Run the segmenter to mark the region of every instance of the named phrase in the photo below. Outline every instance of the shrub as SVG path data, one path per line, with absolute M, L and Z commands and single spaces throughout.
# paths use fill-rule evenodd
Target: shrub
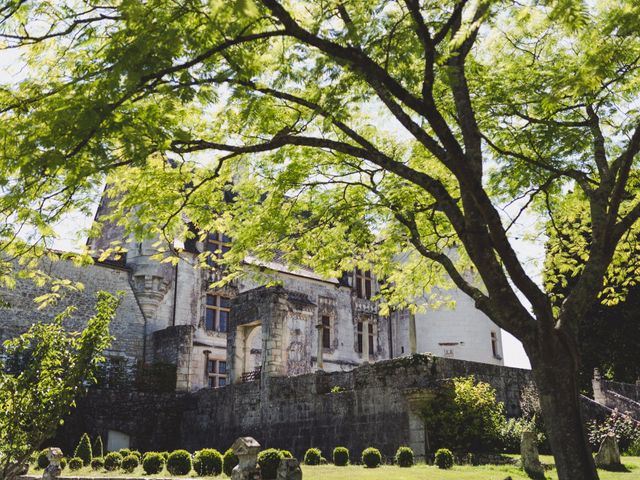
M 104 466 L 104 462 L 103 458 L 99 457 L 97 457 L 92 459 L 91 464 L 91 468 L 94 470 L 100 470 L 105 467 Z
M 321 461 L 322 456 L 320 450 L 316 448 L 310 448 L 305 452 L 304 459 L 304 463 L 307 465 L 319 465 Z
M 295 457 L 293 455 L 290 451 L 286 450 L 280 450 L 281 454 L 282 454 L 282 458 L 287 458 L 291 459 Z
M 132 450 L 131 449 L 130 454 L 136 456 L 139 462 L 141 461 L 142 457 L 142 455 L 140 451 L 136 450 Z
M 222 466 L 223 458 L 220 452 L 215 449 L 203 449 L 196 452 L 194 456 L 194 470 L 201 476 L 219 475 L 222 471 Z
M 69 460 L 69 466 L 70 470 L 74 471 L 78 470 L 83 467 L 84 462 L 82 458 L 78 457 L 74 457 Z
M 378 449 L 371 447 L 365 449 L 362 453 L 361 458 L 362 462 L 369 468 L 375 468 L 379 466 L 382 461 L 382 457 L 380 452 Z
M 395 455 L 395 460 L 396 464 L 400 467 L 410 467 L 414 465 L 414 452 L 410 447 L 402 446 L 398 448 L 398 449 Z
M 631 456 L 640 456 L 640 438 L 638 439 L 637 439 L 624 451 L 624 455 Z
M 327 465 L 328 463 L 327 459 L 325 457 L 321 457 L 320 462 L 321 465 Z
M 102 439 L 100 435 L 98 435 L 95 439 L 92 448 L 92 453 L 93 457 L 103 457 L 104 455 L 104 449 Z
M 271 448 L 260 452 L 258 456 L 258 463 L 260 466 L 261 473 L 264 480 L 272 480 L 277 478 L 277 470 L 281 459 L 284 458 L 282 453 L 279 450 Z
M 192 467 L 192 462 L 191 455 L 185 450 L 175 450 L 169 454 L 166 465 L 169 472 L 173 475 L 187 475 L 191 471 Z
M 74 458 L 80 458 L 85 466 L 87 466 L 91 463 L 92 457 L 92 449 L 90 439 L 87 433 L 84 433 L 81 437 L 79 442 L 74 452 Z
M 67 464 L 68 463 L 66 458 L 64 456 L 62 459 L 61 457 L 60 464 L 61 470 L 64 470 L 66 468 Z
M 605 437 L 611 435 L 615 436 L 621 451 L 625 451 L 635 442 L 640 440 L 640 428 L 634 420 L 627 414 L 621 414 L 616 408 L 604 422 L 600 423 L 593 421 L 588 424 L 588 434 L 589 442 L 594 450 L 597 451 Z
M 229 448 L 223 455 L 223 470 L 226 476 L 230 477 L 234 467 L 239 464 L 239 460 L 233 449 Z
M 335 447 L 333 451 L 333 461 L 334 465 L 339 466 L 348 466 L 350 458 L 349 457 L 349 450 L 345 447 Z
M 123 458 L 131 454 L 131 450 L 128 448 L 123 448 L 119 450 L 118 451 Z
M 113 471 L 119 468 L 122 462 L 123 458 L 121 454 L 117 452 L 109 452 L 104 458 L 104 466 L 107 471 Z
M 163 469 L 165 464 L 165 460 L 162 454 L 157 452 L 147 452 L 144 456 L 142 463 L 143 469 L 146 474 L 151 475 L 160 473 Z
M 132 472 L 138 467 L 139 463 L 138 457 L 135 455 L 131 454 L 123 458 L 121 465 L 122 468 L 125 472 L 130 473 Z
M 166 464 L 166 460 L 167 462 L 169 456 L 169 452 L 165 451 L 159 453 L 163 456 L 163 457 L 165 461 Z
M 450 469 L 453 465 L 453 455 L 450 450 L 445 448 L 440 448 L 442 449 L 437 450 L 435 454 L 435 464 L 441 469 Z
M 426 401 L 421 408 L 421 414 L 430 433 L 430 443 L 433 448 L 450 448 L 461 453 L 493 451 L 499 447 L 501 430 L 505 423 L 504 408 L 502 403 L 496 401 L 495 390 L 489 384 L 482 382 L 476 382 L 473 377 L 455 378 L 438 389 L 434 397 Z
M 42 449 L 38 454 L 36 462 L 37 463 L 37 467 L 41 469 L 45 469 L 49 464 L 49 460 L 47 456 L 48 452 L 48 449 Z

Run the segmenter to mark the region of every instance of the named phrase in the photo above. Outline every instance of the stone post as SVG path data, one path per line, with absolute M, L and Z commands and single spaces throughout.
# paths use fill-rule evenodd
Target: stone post
M 362 325 L 362 351 L 363 349 L 362 355 L 364 363 L 368 363 L 370 354 L 369 349 L 369 320 L 363 320 Z
M 252 437 L 240 437 L 233 443 L 232 448 L 238 457 L 239 463 L 233 470 L 231 476 L 231 480 L 261 480 L 260 467 L 257 462 L 257 457 L 261 447 L 259 443 Z
M 596 368 L 594 371 L 592 382 L 594 401 L 602 405 L 606 405 L 606 397 L 603 386 L 603 380 L 599 371 L 600 370 Z
M 617 470 L 622 468 L 622 467 L 619 449 L 615 436 L 609 433 L 604 439 L 595 457 L 596 467 L 611 470 Z
M 410 354 L 415 355 L 417 352 L 417 343 L 416 324 L 415 313 L 409 312 L 409 344 Z
M 50 463 L 45 469 L 42 476 L 43 480 L 53 480 L 57 479 L 60 475 L 61 471 L 60 462 L 63 457 L 63 453 L 61 449 L 56 447 L 53 447 L 48 449 L 47 457 Z
M 317 369 L 322 371 L 324 366 L 323 363 L 323 338 L 324 326 L 321 322 L 316 325 L 317 337 Z
M 531 478 L 535 480 L 541 480 L 545 478 L 544 474 L 544 470 L 540 462 L 539 457 L 536 434 L 530 431 L 526 431 L 522 433 L 521 442 L 521 465 L 526 474 Z

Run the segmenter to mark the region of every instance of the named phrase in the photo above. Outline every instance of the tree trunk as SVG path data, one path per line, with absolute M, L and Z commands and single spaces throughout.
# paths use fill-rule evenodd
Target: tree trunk
M 598 476 L 593 458 L 586 438 L 580 403 L 576 361 L 560 338 L 559 334 L 555 332 L 545 339 L 535 352 L 529 354 L 531 361 L 534 378 L 539 392 L 540 404 L 547 434 L 555 461 L 559 480 L 598 480 Z

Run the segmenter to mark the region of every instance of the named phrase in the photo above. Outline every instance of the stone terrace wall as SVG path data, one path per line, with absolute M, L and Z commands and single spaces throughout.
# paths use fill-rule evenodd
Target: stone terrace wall
M 119 291 L 125 292 L 115 318 L 110 327 L 111 334 L 116 337 L 108 353 L 114 356 L 120 356 L 135 360 L 142 359 L 145 321 L 129 283 L 129 271 L 123 268 L 99 264 L 83 267 L 76 267 L 71 261 L 63 260 L 56 262 L 47 261 L 42 267 L 53 277 L 81 282 L 84 286 L 84 291 L 69 293 L 57 306 L 39 310 L 33 300 L 47 292 L 47 288 L 35 286 L 31 281 L 19 280 L 15 289 L 0 289 L 0 299 L 7 303 L 9 307 L 0 307 L 0 342 L 19 335 L 28 329 L 34 322 L 51 322 L 55 316 L 71 304 L 78 310 L 64 323 L 69 330 L 79 330 L 85 327 L 86 322 L 95 312 L 96 292 L 102 290 L 115 294 Z
M 603 380 L 603 390 L 608 391 L 615 392 L 636 402 L 640 402 L 640 384 L 636 383 L 636 384 L 625 383 Z
M 385 456 L 391 456 L 400 445 L 411 445 L 419 456 L 424 454 L 424 426 L 412 407 L 414 400 L 422 398 L 443 379 L 473 374 L 477 379 L 491 383 L 496 388 L 498 399 L 504 401 L 511 416 L 519 412 L 519 390 L 531 380 L 530 371 L 457 360 L 417 355 L 362 366 L 348 372 L 325 373 L 320 372 L 292 377 L 272 377 L 260 382 L 231 385 L 218 389 L 204 389 L 192 394 L 146 394 L 111 391 L 96 391 L 80 402 L 78 409 L 59 434 L 60 441 L 77 442 L 84 428 L 93 435 L 111 430 L 117 430 L 130 435 L 133 448 L 160 450 L 183 448 L 193 451 L 207 446 L 225 451 L 237 437 L 251 435 L 264 446 L 290 449 L 298 458 L 311 446 L 320 447 L 327 457 L 336 445 L 345 445 L 355 453 L 369 446 L 377 446 Z M 332 387 L 340 387 L 340 393 L 331 393 Z

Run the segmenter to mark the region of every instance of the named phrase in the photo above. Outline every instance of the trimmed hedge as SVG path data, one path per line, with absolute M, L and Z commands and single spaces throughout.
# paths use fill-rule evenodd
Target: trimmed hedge
M 282 454 L 282 458 L 286 458 L 293 459 L 294 457 L 292 453 L 290 451 L 286 450 L 280 450 L 281 454 Z
M 222 468 L 223 458 L 221 453 L 215 449 L 203 449 L 195 452 L 193 466 L 195 471 L 201 476 L 220 475 Z
M 362 458 L 362 463 L 366 465 L 366 467 L 371 468 L 375 468 L 379 466 L 382 461 L 382 457 L 380 452 L 378 449 L 371 447 L 365 449 L 362 453 L 361 460 Z
M 333 451 L 333 461 L 334 465 L 339 466 L 347 466 L 350 460 L 349 451 L 346 447 L 335 447 Z
M 84 463 L 82 458 L 78 457 L 74 457 L 69 460 L 69 469 L 73 471 L 80 470 L 78 469 L 82 468 Z
M 92 459 L 91 464 L 91 468 L 94 470 L 100 470 L 105 467 L 104 466 L 104 462 L 103 458 L 99 457 L 97 457 Z
M 90 439 L 87 433 L 84 433 L 81 437 L 79 442 L 74 452 L 74 457 L 82 460 L 84 466 L 89 466 L 93 457 L 92 452 L 92 448 L 91 444 Z
M 156 452 L 146 452 L 143 458 L 142 464 L 144 472 L 149 475 L 157 474 L 161 472 L 164 468 L 165 462 L 164 456 L 160 453 Z
M 169 454 L 166 465 L 169 472 L 173 475 L 185 475 L 189 474 L 192 468 L 192 462 L 191 455 L 185 450 L 175 450 Z
M 64 470 L 66 468 L 67 464 L 67 460 L 64 456 L 60 461 L 60 466 L 61 470 Z
M 223 455 L 223 470 L 225 474 L 230 478 L 234 467 L 239 464 L 239 460 L 233 449 L 229 448 Z
M 454 460 L 453 454 L 450 450 L 445 448 L 440 448 L 442 449 L 437 450 L 435 454 L 435 464 L 441 469 L 449 469 L 453 466 Z
M 279 450 L 272 448 L 261 451 L 258 455 L 258 462 L 263 480 L 272 480 L 276 479 L 278 467 L 283 456 L 283 454 Z
M 133 454 L 131 454 L 125 457 L 124 457 L 121 464 L 121 468 L 127 473 L 131 473 L 137 468 L 139 464 L 139 460 L 137 456 Z
M 97 457 L 103 457 L 104 455 L 104 449 L 102 439 L 100 435 L 98 435 L 95 439 L 92 448 L 92 454 L 94 458 Z
M 307 465 L 320 465 L 322 456 L 321 450 L 316 448 L 310 448 L 305 452 L 304 459 L 304 463 Z
M 396 464 L 400 467 L 410 467 L 414 465 L 414 452 L 410 447 L 400 446 L 397 451 L 395 457 Z
M 113 471 L 119 468 L 122 462 L 123 458 L 121 454 L 117 452 L 110 452 L 105 456 L 104 461 L 104 468 L 108 471 Z

